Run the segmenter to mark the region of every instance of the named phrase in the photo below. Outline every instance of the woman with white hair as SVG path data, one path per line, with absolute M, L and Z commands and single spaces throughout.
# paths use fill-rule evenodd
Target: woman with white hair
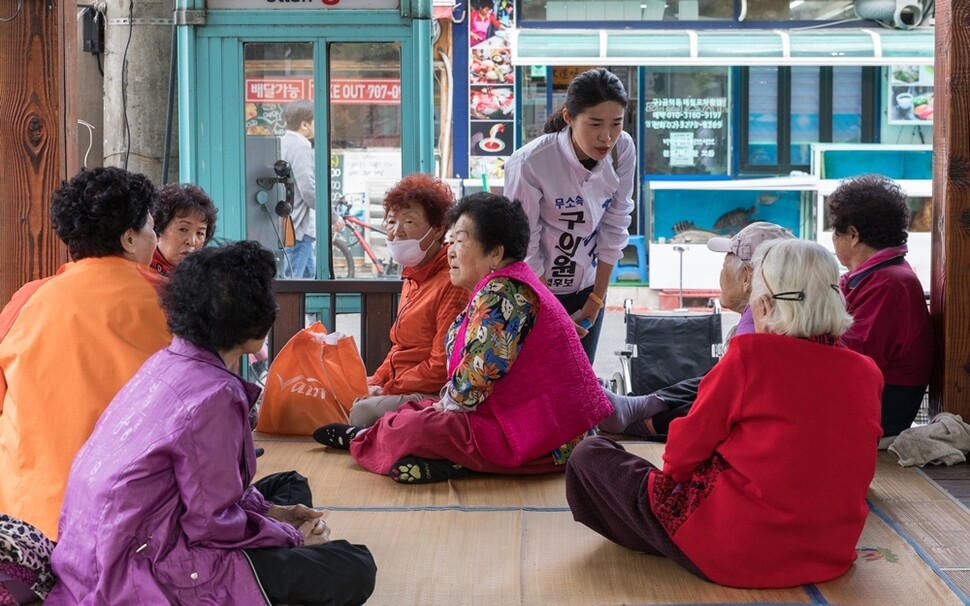
M 755 253 L 751 301 L 756 333 L 736 337 L 724 358 L 705 376 L 690 414 L 671 423 L 662 470 L 604 437 L 588 438 L 577 446 L 567 465 L 567 498 L 575 519 L 616 543 L 637 551 L 669 557 L 696 575 L 722 585 L 755 588 L 785 587 L 827 581 L 844 573 L 851 566 L 868 511 L 864 498 L 875 471 L 877 442 L 881 434 L 880 415 L 881 372 L 870 359 L 844 348 L 840 337 L 852 323 L 838 285 L 839 269 L 832 255 L 816 243 L 799 240 L 778 240 L 764 243 Z

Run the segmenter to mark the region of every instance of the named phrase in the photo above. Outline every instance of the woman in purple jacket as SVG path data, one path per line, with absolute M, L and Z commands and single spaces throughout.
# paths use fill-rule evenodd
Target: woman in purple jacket
M 60 540 L 51 559 L 57 582 L 46 604 L 362 604 L 372 593 L 377 569 L 367 548 L 329 539 L 329 530 L 319 512 L 302 505 L 282 506 L 271 504 L 250 483 L 256 463 L 248 415 L 259 390 L 227 369 L 239 356 L 259 350 L 277 312 L 271 283 L 276 270 L 273 255 L 254 242 L 241 242 L 226 247 L 204 249 L 186 258 L 176 269 L 162 299 L 174 339 L 171 345 L 152 356 L 113 400 L 74 461 L 59 524 Z

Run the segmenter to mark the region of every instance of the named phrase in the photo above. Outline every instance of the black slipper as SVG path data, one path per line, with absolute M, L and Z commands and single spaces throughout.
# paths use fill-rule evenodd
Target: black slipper
M 332 423 L 320 427 L 314 431 L 313 436 L 314 440 L 321 444 L 338 449 L 349 450 L 350 446 L 350 441 L 360 432 L 362 428 L 350 425 L 337 423 Z
M 471 470 L 446 460 L 426 459 L 411 456 L 402 458 L 391 467 L 389 475 L 393 481 L 404 484 L 424 484 L 440 482 L 464 477 L 470 474 Z
M 255 450 L 255 456 L 258 458 L 262 456 L 265 452 L 264 448 L 258 447 L 257 447 L 253 450 Z

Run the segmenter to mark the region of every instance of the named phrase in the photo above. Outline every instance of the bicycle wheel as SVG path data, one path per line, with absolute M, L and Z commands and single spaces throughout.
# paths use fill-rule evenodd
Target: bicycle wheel
M 331 264 L 333 275 L 335 279 L 353 278 L 355 273 L 354 259 L 347 244 L 340 240 L 332 240 Z

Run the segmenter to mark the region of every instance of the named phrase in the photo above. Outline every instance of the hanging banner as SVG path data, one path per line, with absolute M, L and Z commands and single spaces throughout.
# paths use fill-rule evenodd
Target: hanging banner
M 515 71 L 511 62 L 510 34 L 515 25 L 513 0 L 471 0 L 467 19 L 469 30 L 469 169 L 471 178 L 503 179 L 505 160 L 512 154 L 514 141 Z

